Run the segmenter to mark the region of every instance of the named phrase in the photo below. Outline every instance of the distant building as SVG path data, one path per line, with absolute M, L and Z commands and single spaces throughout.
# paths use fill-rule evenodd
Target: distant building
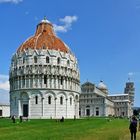
M 6 104 L 0 104 L 0 117 L 10 117 L 10 105 Z
M 108 98 L 107 99 L 108 92 L 107 88 L 103 83 L 102 81 L 98 86 L 97 88 L 94 84 L 93 84 L 89 82 L 84 83 L 81 87 L 80 102 L 80 113 L 79 113 L 81 117 L 92 116 L 107 116 L 111 114 L 114 114 L 114 102 Z
M 129 98 L 129 94 L 114 94 L 116 95 L 111 95 L 107 96 L 114 102 L 114 108 L 115 114 L 113 115 L 118 116 L 127 117 L 132 116 L 133 112 L 132 105 L 131 107 L 131 102 Z
M 107 116 L 111 115 L 115 116 L 128 117 L 132 115 L 133 113 L 133 108 L 132 110 L 134 99 L 134 84 L 133 82 L 129 83 L 131 82 L 126 83 L 125 92 L 124 94 L 119 94 L 109 95 L 107 87 L 103 82 L 102 80 L 97 87 L 93 84 L 89 82 L 84 83 L 81 87 L 80 102 L 80 108 L 79 113 L 81 117 L 92 116 Z
M 56 35 L 53 29 L 53 25 L 48 20 L 44 19 L 37 26 L 35 34 L 29 38 L 18 48 L 16 53 L 12 57 L 11 63 L 9 80 L 10 84 L 10 114 L 17 116 L 15 117 L 23 116 L 31 118 L 62 118 L 62 116 L 65 118 L 74 118 L 74 115 L 77 119 L 79 116 L 79 105 L 80 83 L 80 78 L 78 64 L 77 59 L 70 50 L 68 46 L 62 41 Z
M 129 99 L 131 103 L 132 107 L 134 104 L 134 94 L 135 90 L 134 87 L 134 83 L 132 82 L 128 82 L 127 81 L 126 86 L 124 90 L 124 93 L 127 94 L 129 94 Z

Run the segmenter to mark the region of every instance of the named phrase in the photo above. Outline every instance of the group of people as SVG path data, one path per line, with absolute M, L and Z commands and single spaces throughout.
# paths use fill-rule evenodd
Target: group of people
M 137 131 L 138 121 L 136 117 L 137 116 L 132 116 L 132 120 L 131 118 L 129 128 L 131 135 L 131 140 L 136 140 L 136 135 Z M 140 118 L 139 121 L 139 126 L 138 130 L 140 131 Z
M 16 118 L 14 114 L 13 116 L 9 117 L 12 119 L 13 123 L 16 123 Z M 23 122 L 23 118 L 25 120 L 23 117 L 24 116 L 21 116 L 19 117 L 20 123 Z M 60 122 L 64 122 L 64 117 L 62 115 L 62 119 L 61 117 Z M 74 116 L 74 120 L 76 120 L 76 116 Z M 26 122 L 27 120 L 28 122 L 28 117 L 26 117 Z M 51 117 L 51 119 L 52 119 L 52 118 Z M 58 121 L 58 120 L 57 119 L 57 121 Z
M 15 122 L 16 124 L 16 118 L 14 114 L 12 117 L 11 115 L 11 118 L 14 124 Z M 21 124 L 23 122 L 23 118 L 25 120 L 22 115 L 21 117 L 20 115 L 19 120 Z M 28 117 L 26 117 L 26 121 L 28 121 Z

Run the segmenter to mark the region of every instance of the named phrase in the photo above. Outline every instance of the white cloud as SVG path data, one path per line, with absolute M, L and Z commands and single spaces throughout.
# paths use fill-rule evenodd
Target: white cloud
M 64 25 L 59 25 L 53 24 L 54 28 L 54 31 L 57 32 L 67 32 L 70 28 L 71 30 L 72 23 L 77 21 L 78 17 L 76 16 L 65 16 L 64 18 L 60 18 L 59 21 Z
M 129 71 L 128 76 L 133 76 L 134 74 L 134 72 L 130 72 Z
M 54 31 L 57 32 L 67 32 L 67 28 L 64 26 L 53 24 Z
M 77 19 L 77 16 L 65 16 L 64 18 L 60 18 L 59 21 L 60 21 L 66 24 L 66 25 L 71 24 L 73 23 L 71 22 L 77 21 L 78 17 Z
M 0 3 L 12 3 L 17 4 L 23 1 L 24 0 L 0 0 Z
M 9 79 L 9 76 L 7 75 L 0 74 L 0 81 L 5 81 Z
M 4 90 L 8 90 L 9 92 L 9 76 L 7 75 L 1 75 L 0 73 L 0 89 Z

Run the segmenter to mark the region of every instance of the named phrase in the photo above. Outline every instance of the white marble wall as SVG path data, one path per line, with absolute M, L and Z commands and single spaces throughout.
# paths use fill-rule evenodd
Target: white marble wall
M 79 98 L 79 94 L 74 92 L 68 92 L 56 91 L 50 90 L 52 91 L 46 90 L 38 91 L 37 89 L 36 91 L 32 90 L 33 91 L 19 91 L 12 93 L 11 94 L 11 115 L 14 115 L 18 117 L 21 115 L 23 115 L 23 104 L 28 104 L 29 108 L 28 113 L 30 118 L 62 118 L 62 116 L 66 118 L 74 118 L 75 115 L 78 119 L 79 117 L 79 99 L 77 99 L 76 96 Z M 51 96 L 51 104 L 48 103 L 48 97 Z M 63 97 L 63 104 L 60 104 L 60 97 Z M 35 96 L 39 97 L 38 98 L 38 102 L 36 105 L 36 101 Z M 27 96 L 25 97 L 22 95 L 26 94 Z M 16 100 L 15 101 L 15 96 L 16 96 Z M 70 99 L 71 97 L 71 101 L 70 103 Z M 15 95 L 19 95 L 17 96 Z
M 28 104 L 29 108 L 28 115 L 32 118 L 60 118 L 63 116 L 66 118 L 73 118 L 74 116 L 79 117 L 79 104 L 80 82 L 80 78 L 78 65 L 76 57 L 70 52 L 66 53 L 54 50 L 33 50 L 29 49 L 22 52 L 16 53 L 12 58 L 10 70 L 10 97 L 11 115 L 15 115 L 18 116 L 23 115 L 23 104 Z M 48 104 L 48 96 L 51 96 L 51 100 L 52 100 L 51 104 Z M 38 104 L 35 103 L 35 96 L 38 96 Z M 63 105 L 60 104 L 60 97 L 63 97 Z M 27 97 L 22 97 L 23 92 L 27 94 Z M 46 57 L 50 58 L 49 59 L 49 63 L 46 62 Z M 72 99 L 72 103 L 70 106 L 70 96 Z M 37 57 L 37 61 L 35 64 L 34 58 Z M 75 99 L 77 94 L 78 98 L 79 99 Z M 58 63 L 58 59 L 60 59 L 60 63 Z
M 8 105 L 0 105 L 0 110 L 2 110 L 2 116 L 0 117 L 9 117 L 10 115 L 10 106 Z

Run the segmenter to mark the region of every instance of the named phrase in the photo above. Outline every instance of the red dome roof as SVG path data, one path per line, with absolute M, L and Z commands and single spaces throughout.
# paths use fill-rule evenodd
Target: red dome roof
M 53 27 L 51 23 L 45 19 L 41 21 L 42 22 L 38 24 L 37 27 L 35 35 L 31 37 L 27 40 L 18 48 L 17 52 L 21 52 L 28 49 L 44 49 L 59 50 L 63 52 L 69 52 L 69 48 L 65 45 L 65 43 L 58 38 L 55 34 L 53 30 Z

